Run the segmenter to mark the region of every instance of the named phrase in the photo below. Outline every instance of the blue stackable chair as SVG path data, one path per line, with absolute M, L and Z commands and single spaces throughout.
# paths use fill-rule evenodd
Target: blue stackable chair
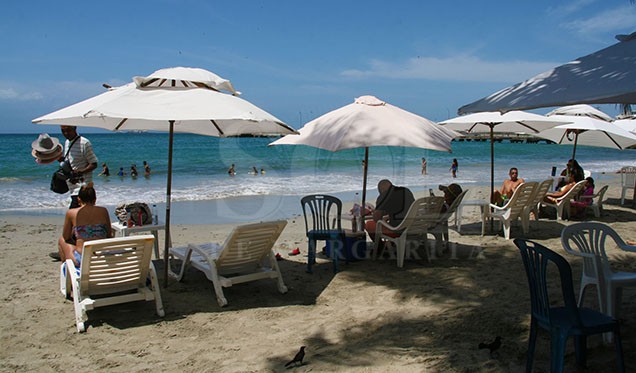
M 600 334 L 609 332 L 613 332 L 616 352 L 616 361 L 619 372 L 625 372 L 618 320 L 591 309 L 578 307 L 575 298 L 570 265 L 562 256 L 547 248 L 533 241 L 522 239 L 515 239 L 514 243 L 519 248 L 525 268 L 529 284 L 531 300 L 531 321 L 526 371 L 531 373 L 538 326 L 550 332 L 551 342 L 551 372 L 562 372 L 564 367 L 564 356 L 567 339 L 573 335 L 575 339 L 576 362 L 580 366 L 586 366 L 586 339 L 588 335 Z M 551 307 L 549 298 L 547 272 L 549 262 L 554 263 L 558 269 L 561 285 L 564 305 L 559 307 Z
M 342 202 L 336 197 L 328 195 L 310 195 L 302 198 L 301 201 L 308 241 L 308 259 L 307 272 L 312 272 L 312 266 L 316 261 L 316 245 L 318 240 L 322 240 L 330 242 L 331 250 L 331 257 L 333 258 L 334 272 L 338 272 L 338 257 L 345 244 L 345 232 L 341 227 Z

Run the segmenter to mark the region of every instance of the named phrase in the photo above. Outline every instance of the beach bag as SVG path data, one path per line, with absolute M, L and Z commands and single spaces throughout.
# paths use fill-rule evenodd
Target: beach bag
M 73 177 L 72 166 L 71 168 L 70 162 L 66 159 L 70 150 L 79 137 L 78 135 L 70 144 L 68 148 L 64 157 L 64 161 L 60 162 L 60 167 L 53 173 L 50 186 L 50 190 L 56 193 L 61 194 L 66 194 L 69 190 L 66 180 L 67 180 Z
M 69 190 L 66 180 L 72 177 L 72 170 L 70 164 L 65 161 L 60 164 L 60 168 L 53 173 L 50 186 L 50 190 L 56 193 L 61 194 L 66 194 Z
M 134 225 L 138 226 L 145 225 L 152 225 L 152 211 L 146 203 L 140 202 L 133 202 L 131 203 L 123 203 L 118 205 L 115 210 L 115 214 L 120 222 L 123 224 L 127 224 L 127 215 L 129 211 Z M 141 216 L 141 222 L 139 217 Z

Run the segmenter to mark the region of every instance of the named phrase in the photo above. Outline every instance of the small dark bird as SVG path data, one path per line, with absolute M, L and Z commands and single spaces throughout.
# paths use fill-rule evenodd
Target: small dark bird
M 480 348 L 478 349 L 489 349 L 491 357 L 496 350 L 498 350 L 501 346 L 501 337 L 497 336 L 493 342 L 489 343 L 480 343 L 478 347 Z
M 104 83 L 103 82 L 102 86 L 107 89 L 111 89 L 113 87 L 109 85 L 110 84 Z
M 301 366 L 305 355 L 305 351 L 304 350 L 306 346 L 301 346 L 299 351 L 296 354 L 292 360 L 285 364 L 285 367 L 287 367 L 291 365 L 291 364 L 295 364 L 299 363 Z

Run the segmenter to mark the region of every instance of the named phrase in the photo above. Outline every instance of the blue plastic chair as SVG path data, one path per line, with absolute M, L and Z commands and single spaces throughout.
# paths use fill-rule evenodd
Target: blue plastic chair
M 333 259 L 334 273 L 338 271 L 338 259 L 345 244 L 345 232 L 341 227 L 342 202 L 336 197 L 328 195 L 310 195 L 302 198 L 301 201 L 308 241 L 308 259 L 307 272 L 312 272 L 312 266 L 316 261 L 316 245 L 318 240 L 329 241 L 332 249 L 331 254 Z
M 537 334 L 537 326 L 550 332 L 551 340 L 551 372 L 562 372 L 564 367 L 564 356 L 566 343 L 569 336 L 574 336 L 576 360 L 578 366 L 586 366 L 586 339 L 588 335 L 600 334 L 610 332 L 614 333 L 614 341 L 616 352 L 616 361 L 619 372 L 625 372 L 618 320 L 591 309 L 577 307 L 572 280 L 572 273 L 570 265 L 562 256 L 547 248 L 533 241 L 522 239 L 515 239 L 514 243 L 519 248 L 526 272 L 530 289 L 531 305 L 531 321 L 526 370 L 531 373 Z M 554 263 L 558 269 L 561 285 L 564 306 L 558 307 L 551 307 L 549 298 L 547 272 L 549 262 Z

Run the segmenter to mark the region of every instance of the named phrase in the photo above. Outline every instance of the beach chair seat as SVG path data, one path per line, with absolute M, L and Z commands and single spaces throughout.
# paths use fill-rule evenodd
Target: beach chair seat
M 170 254 L 181 260 L 181 268 L 176 277 L 179 282 L 183 280 L 186 268 L 190 265 L 203 273 L 213 284 L 218 304 L 222 307 L 228 304 L 224 294 L 223 289 L 237 284 L 264 279 L 272 279 L 276 281 L 279 292 L 284 293 L 288 292 L 273 251 L 273 247 L 288 222 L 280 219 L 280 221 L 263 222 L 241 225 L 234 228 L 223 244 L 210 243 L 198 245 L 190 244 L 184 247 L 170 248 Z
M 623 206 L 627 191 L 634 188 L 636 184 L 636 167 L 622 167 L 620 171 L 621 179 L 621 200 L 620 202 Z
M 68 259 L 60 266 L 60 289 L 63 295 L 73 299 L 77 331 L 83 333 L 86 329 L 85 323 L 88 319 L 87 311 L 99 307 L 135 301 L 155 301 L 156 311 L 160 317 L 165 316 L 155 269 L 151 260 L 154 241 L 154 236 L 150 235 L 131 236 L 88 241 L 84 243 L 80 268 L 76 268 L 72 260 Z
M 556 199 L 556 202 L 550 202 L 545 200 L 541 201 L 541 205 L 547 207 L 556 209 L 557 213 L 557 219 L 564 220 L 569 217 L 570 209 L 570 202 L 574 199 L 580 194 L 586 183 L 585 179 L 578 182 L 564 195 Z
M 429 228 L 438 222 L 444 202 L 444 197 L 425 197 L 416 200 L 412 203 L 405 217 L 399 225 L 393 226 L 382 220 L 377 220 L 376 230 L 374 240 L 374 252 L 376 256 L 380 254 L 380 248 L 384 242 L 388 243 L 392 243 L 396 246 L 397 256 L 397 266 L 402 269 L 406 253 L 412 249 L 417 249 L 422 242 L 426 243 Z M 426 247 L 426 253 L 428 261 L 430 262 L 431 256 L 428 251 L 428 247 Z
M 488 214 L 493 217 L 499 219 L 502 227 L 505 239 L 510 239 L 510 231 L 512 222 L 518 219 L 521 219 L 522 227 L 524 234 L 527 234 L 529 230 L 529 214 L 525 213 L 535 194 L 535 191 L 538 186 L 538 182 L 526 182 L 519 185 L 515 190 L 509 201 L 503 206 L 498 206 L 494 204 L 489 204 L 492 211 Z

